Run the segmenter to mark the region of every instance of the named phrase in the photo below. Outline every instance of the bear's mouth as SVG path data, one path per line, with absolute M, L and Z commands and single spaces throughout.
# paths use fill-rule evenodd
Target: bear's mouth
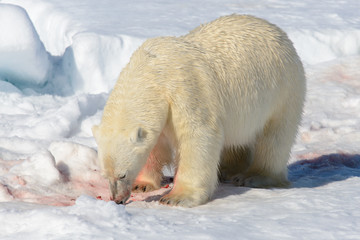
M 112 198 L 111 200 L 115 202 L 116 204 L 120 204 L 125 205 L 130 196 L 131 195 L 128 196 L 124 198 L 123 197 L 117 198 Z

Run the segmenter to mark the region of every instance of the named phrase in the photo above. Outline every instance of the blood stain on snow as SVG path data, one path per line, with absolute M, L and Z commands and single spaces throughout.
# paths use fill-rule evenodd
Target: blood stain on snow
M 19 176 L 14 176 L 12 180 L 22 186 L 25 186 L 27 184 L 26 181 L 26 180 Z
M 321 156 L 321 154 L 317 153 L 310 153 L 312 152 L 304 154 L 297 155 L 297 159 L 313 159 L 317 158 Z

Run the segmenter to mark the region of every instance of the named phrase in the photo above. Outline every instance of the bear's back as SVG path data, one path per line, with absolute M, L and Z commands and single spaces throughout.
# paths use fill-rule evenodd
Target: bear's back
M 224 53 L 237 51 L 255 54 L 257 51 L 263 53 L 267 50 L 275 50 L 280 51 L 275 54 L 287 54 L 289 50 L 291 51 L 295 51 L 291 42 L 283 31 L 275 25 L 268 22 L 266 20 L 248 15 L 235 15 L 223 16 L 209 23 L 200 26 L 191 31 L 183 37 L 185 41 L 188 41 L 195 45 L 199 46 L 208 51 L 212 51 L 215 53 Z
M 249 69 L 254 68 L 254 64 L 262 68 L 267 68 L 270 66 L 284 66 L 288 63 L 298 65 L 299 61 L 296 51 L 292 43 L 287 36 L 285 32 L 275 25 L 270 23 L 265 20 L 248 15 L 238 15 L 235 14 L 227 16 L 221 17 L 211 22 L 196 28 L 183 37 L 183 39 L 201 48 L 208 53 L 211 59 L 222 59 L 220 64 L 214 66 L 225 69 L 217 69 L 229 73 L 233 73 L 238 72 L 239 61 L 249 74 L 253 74 L 257 72 L 250 73 Z
M 287 34 L 278 27 L 262 19 L 248 15 L 232 15 L 221 17 L 209 23 L 199 26 L 180 39 L 195 46 L 205 53 L 208 63 L 211 67 L 218 75 L 218 79 L 223 86 L 227 86 L 228 94 L 234 96 L 244 95 L 255 90 L 280 90 L 275 86 L 284 86 L 288 89 L 293 87 L 299 89 L 299 85 L 304 85 L 304 71 L 300 60 L 292 43 L 287 36 Z

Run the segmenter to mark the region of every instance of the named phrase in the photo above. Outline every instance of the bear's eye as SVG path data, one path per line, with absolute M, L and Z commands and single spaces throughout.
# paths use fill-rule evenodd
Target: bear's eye
M 125 179 L 126 175 L 127 174 L 120 174 L 118 177 L 119 180 Z

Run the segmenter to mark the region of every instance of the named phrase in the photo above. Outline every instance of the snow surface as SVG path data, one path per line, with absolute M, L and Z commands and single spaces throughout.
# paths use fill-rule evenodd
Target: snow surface
M 102 1 L 88 0 L 67 1 L 61 0 L 0 0 L 0 239 L 230 239 L 360 239 L 360 122 L 360 2 L 356 0 L 341 1 L 335 0 L 313 1 L 260 0 L 256 1 L 234 0 L 180 1 L 106 0 Z M 308 90 L 303 122 L 289 162 L 289 177 L 293 186 L 288 189 L 251 189 L 221 184 L 210 203 L 190 209 L 158 205 L 157 200 L 173 186 L 166 181 L 162 189 L 146 194 L 133 194 L 127 206 L 110 203 L 106 180 L 99 174 L 95 143 L 90 130 L 93 125 L 99 123 L 104 105 L 119 73 L 133 52 L 146 38 L 164 35 L 182 35 L 200 24 L 234 12 L 262 17 L 278 25 L 288 33 L 303 61 L 308 79 Z M 167 175 L 171 175 L 172 170 L 166 170 Z

